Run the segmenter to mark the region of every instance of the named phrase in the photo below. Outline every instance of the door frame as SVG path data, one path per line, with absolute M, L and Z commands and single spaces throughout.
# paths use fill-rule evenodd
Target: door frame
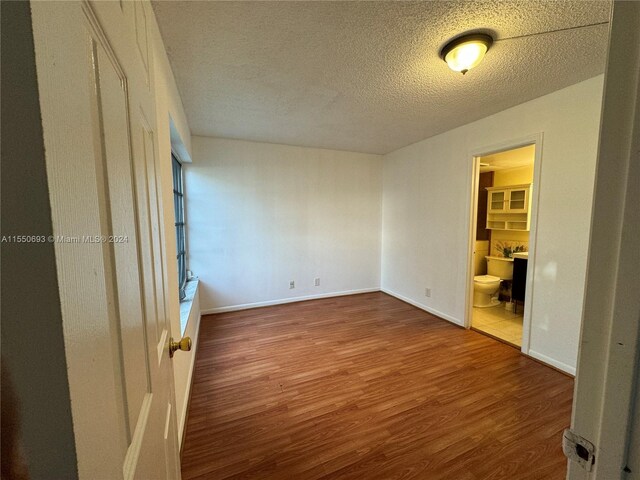
M 464 325 L 468 330 L 471 326 L 473 307 L 474 248 L 477 225 L 477 209 L 479 189 L 480 157 L 532 145 L 535 147 L 533 184 L 529 199 L 531 207 L 531 215 L 529 237 L 529 253 L 525 294 L 525 300 L 521 351 L 525 354 L 529 353 L 532 312 L 532 303 L 534 292 L 534 284 L 533 280 L 537 239 L 537 222 L 538 218 L 540 183 L 542 167 L 543 132 L 539 132 L 522 137 L 491 145 L 472 149 L 467 156 L 471 159 L 469 166 L 470 176 L 472 180 L 469 199 L 469 207 L 468 240 L 465 307 Z
M 640 212 L 637 197 L 640 180 L 640 28 L 640 3 L 615 0 L 612 12 L 597 160 L 581 333 L 573 403 L 571 427 L 575 433 L 591 442 L 595 448 L 595 461 L 591 473 L 569 460 L 567 479 L 578 480 L 638 478 L 640 455 L 637 444 L 640 432 L 632 430 L 640 424 L 640 411 L 634 409 L 634 396 L 640 395 L 640 298 L 637 293 L 637 280 L 640 267 Z

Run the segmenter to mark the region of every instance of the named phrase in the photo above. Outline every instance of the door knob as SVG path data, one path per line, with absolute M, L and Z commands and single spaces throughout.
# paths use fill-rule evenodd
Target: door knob
M 183 337 L 179 342 L 175 342 L 171 336 L 169 346 L 169 354 L 172 359 L 174 354 L 177 350 L 186 351 L 190 351 L 192 347 L 192 342 L 190 337 Z

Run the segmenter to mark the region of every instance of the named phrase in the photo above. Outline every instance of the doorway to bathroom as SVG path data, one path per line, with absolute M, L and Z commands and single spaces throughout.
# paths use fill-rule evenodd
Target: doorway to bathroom
M 528 353 L 529 328 L 531 315 L 532 283 L 532 269 L 535 246 L 535 231 L 538 191 L 534 187 L 538 185 L 540 157 L 539 148 L 542 140 L 538 136 L 506 146 L 486 149 L 474 155 L 472 166 L 471 210 L 469 244 L 470 257 L 467 293 L 467 326 L 475 330 Z

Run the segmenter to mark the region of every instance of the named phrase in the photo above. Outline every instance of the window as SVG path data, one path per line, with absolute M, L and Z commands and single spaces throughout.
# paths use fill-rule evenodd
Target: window
M 180 300 L 185 299 L 185 289 L 187 277 L 186 272 L 185 224 L 184 213 L 183 179 L 182 165 L 172 152 L 173 187 L 176 236 L 177 258 L 179 293 Z

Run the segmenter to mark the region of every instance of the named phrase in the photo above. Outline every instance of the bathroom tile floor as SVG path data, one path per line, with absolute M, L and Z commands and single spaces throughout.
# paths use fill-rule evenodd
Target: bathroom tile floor
M 517 346 L 521 346 L 523 320 L 522 307 L 519 305 L 519 313 L 515 313 L 505 310 L 503 302 L 495 307 L 483 308 L 473 308 L 472 327 L 476 329 L 506 341 Z

